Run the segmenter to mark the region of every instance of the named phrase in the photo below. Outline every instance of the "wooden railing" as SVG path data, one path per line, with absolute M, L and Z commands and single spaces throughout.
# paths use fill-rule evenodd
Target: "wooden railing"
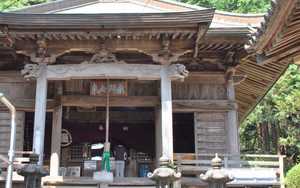
M 264 169 L 268 170 L 269 169 L 273 171 L 276 175 L 280 184 L 283 184 L 284 178 L 284 156 L 280 155 L 266 155 L 246 154 L 238 155 L 222 154 L 217 155 L 222 159 L 224 168 L 233 169 L 254 169 L 252 168 L 259 169 Z M 207 170 L 211 168 L 211 161 L 215 156 L 215 154 L 205 154 L 183 153 L 174 154 L 174 159 L 175 163 L 178 167 L 182 174 L 187 174 L 189 175 L 194 174 L 198 174 L 206 172 Z

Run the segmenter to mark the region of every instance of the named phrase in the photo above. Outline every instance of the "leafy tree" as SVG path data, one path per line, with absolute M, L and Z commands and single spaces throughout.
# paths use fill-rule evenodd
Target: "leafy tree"
M 26 6 L 36 5 L 37 4 L 47 2 L 47 0 L 1 0 L 0 5 L 0 11 L 4 11 L 11 10 L 19 8 Z
M 268 153 L 281 153 L 285 154 L 289 157 L 291 164 L 297 162 L 300 151 L 300 74 L 298 65 L 290 65 L 286 72 L 273 87 L 261 102 L 242 124 L 241 127 L 241 150 L 247 152 L 259 153 L 263 152 Z
M 263 13 L 267 11 L 267 10 L 270 6 L 270 0 L 182 0 L 182 2 L 193 4 L 205 7 L 215 8 L 218 10 L 240 13 Z

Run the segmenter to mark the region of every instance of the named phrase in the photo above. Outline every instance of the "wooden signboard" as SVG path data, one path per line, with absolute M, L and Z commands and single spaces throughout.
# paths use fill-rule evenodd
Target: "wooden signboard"
M 107 80 L 92 80 L 90 86 L 90 95 L 93 96 L 106 96 L 107 89 L 107 85 L 109 85 L 108 87 L 110 96 L 127 96 L 127 81 L 125 80 L 109 80 L 109 83 L 107 83 Z

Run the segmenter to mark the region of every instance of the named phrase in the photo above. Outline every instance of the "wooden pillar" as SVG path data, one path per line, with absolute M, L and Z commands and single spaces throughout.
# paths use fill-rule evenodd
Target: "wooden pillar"
M 168 76 L 168 68 L 164 65 L 161 70 L 161 124 L 162 144 L 162 155 L 173 161 L 173 128 L 172 99 L 171 80 Z
M 227 120 L 228 118 L 227 125 L 227 150 L 229 154 L 240 154 L 239 139 L 238 123 L 237 110 L 235 109 L 230 111 L 229 110 Z M 232 78 L 231 78 L 228 80 L 227 91 L 228 100 L 233 101 L 235 101 L 235 95 L 234 82 Z
M 44 140 L 45 130 L 46 110 L 47 98 L 47 74 L 46 76 L 47 68 L 47 64 L 40 64 L 39 67 L 39 75 L 37 76 L 36 83 L 36 92 L 35 105 L 34 126 L 33 148 L 34 152 L 39 155 L 39 160 L 38 164 L 41 165 L 43 164 Z
M 161 130 L 162 132 L 161 115 L 161 111 L 160 107 L 155 109 L 155 144 L 156 160 L 156 166 L 159 167 L 159 160 L 162 155 L 162 135 Z
M 53 115 L 52 130 L 51 145 L 51 149 L 50 168 L 50 176 L 59 176 L 60 159 L 61 147 L 61 138 L 62 120 L 62 106 L 60 105 L 54 109 Z

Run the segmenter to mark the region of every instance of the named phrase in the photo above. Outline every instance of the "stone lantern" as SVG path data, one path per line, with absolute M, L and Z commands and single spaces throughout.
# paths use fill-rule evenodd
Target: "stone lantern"
M 176 171 L 175 169 L 170 166 L 170 164 L 171 164 L 169 159 L 163 156 L 164 157 L 161 157 L 159 161 L 160 167 L 156 169 L 155 169 L 153 173 L 148 173 L 148 178 L 156 182 L 157 188 L 172 188 L 175 181 L 179 180 L 181 177 L 181 173 Z
M 226 170 L 222 169 L 222 161 L 218 156 L 218 154 L 216 154 L 215 158 L 212 159 L 211 163 L 212 169 L 208 170 L 205 174 L 201 174 L 200 177 L 201 180 L 208 183 L 208 188 L 226 188 L 226 183 L 233 181 L 233 178 Z
M 48 173 L 42 166 L 41 166 L 37 164 L 39 157 L 37 154 L 31 154 L 30 156 L 30 160 L 29 164 L 18 170 L 17 173 L 22 176 L 24 176 L 25 184 L 25 188 L 40 188 L 41 186 L 41 178 L 49 174 Z

